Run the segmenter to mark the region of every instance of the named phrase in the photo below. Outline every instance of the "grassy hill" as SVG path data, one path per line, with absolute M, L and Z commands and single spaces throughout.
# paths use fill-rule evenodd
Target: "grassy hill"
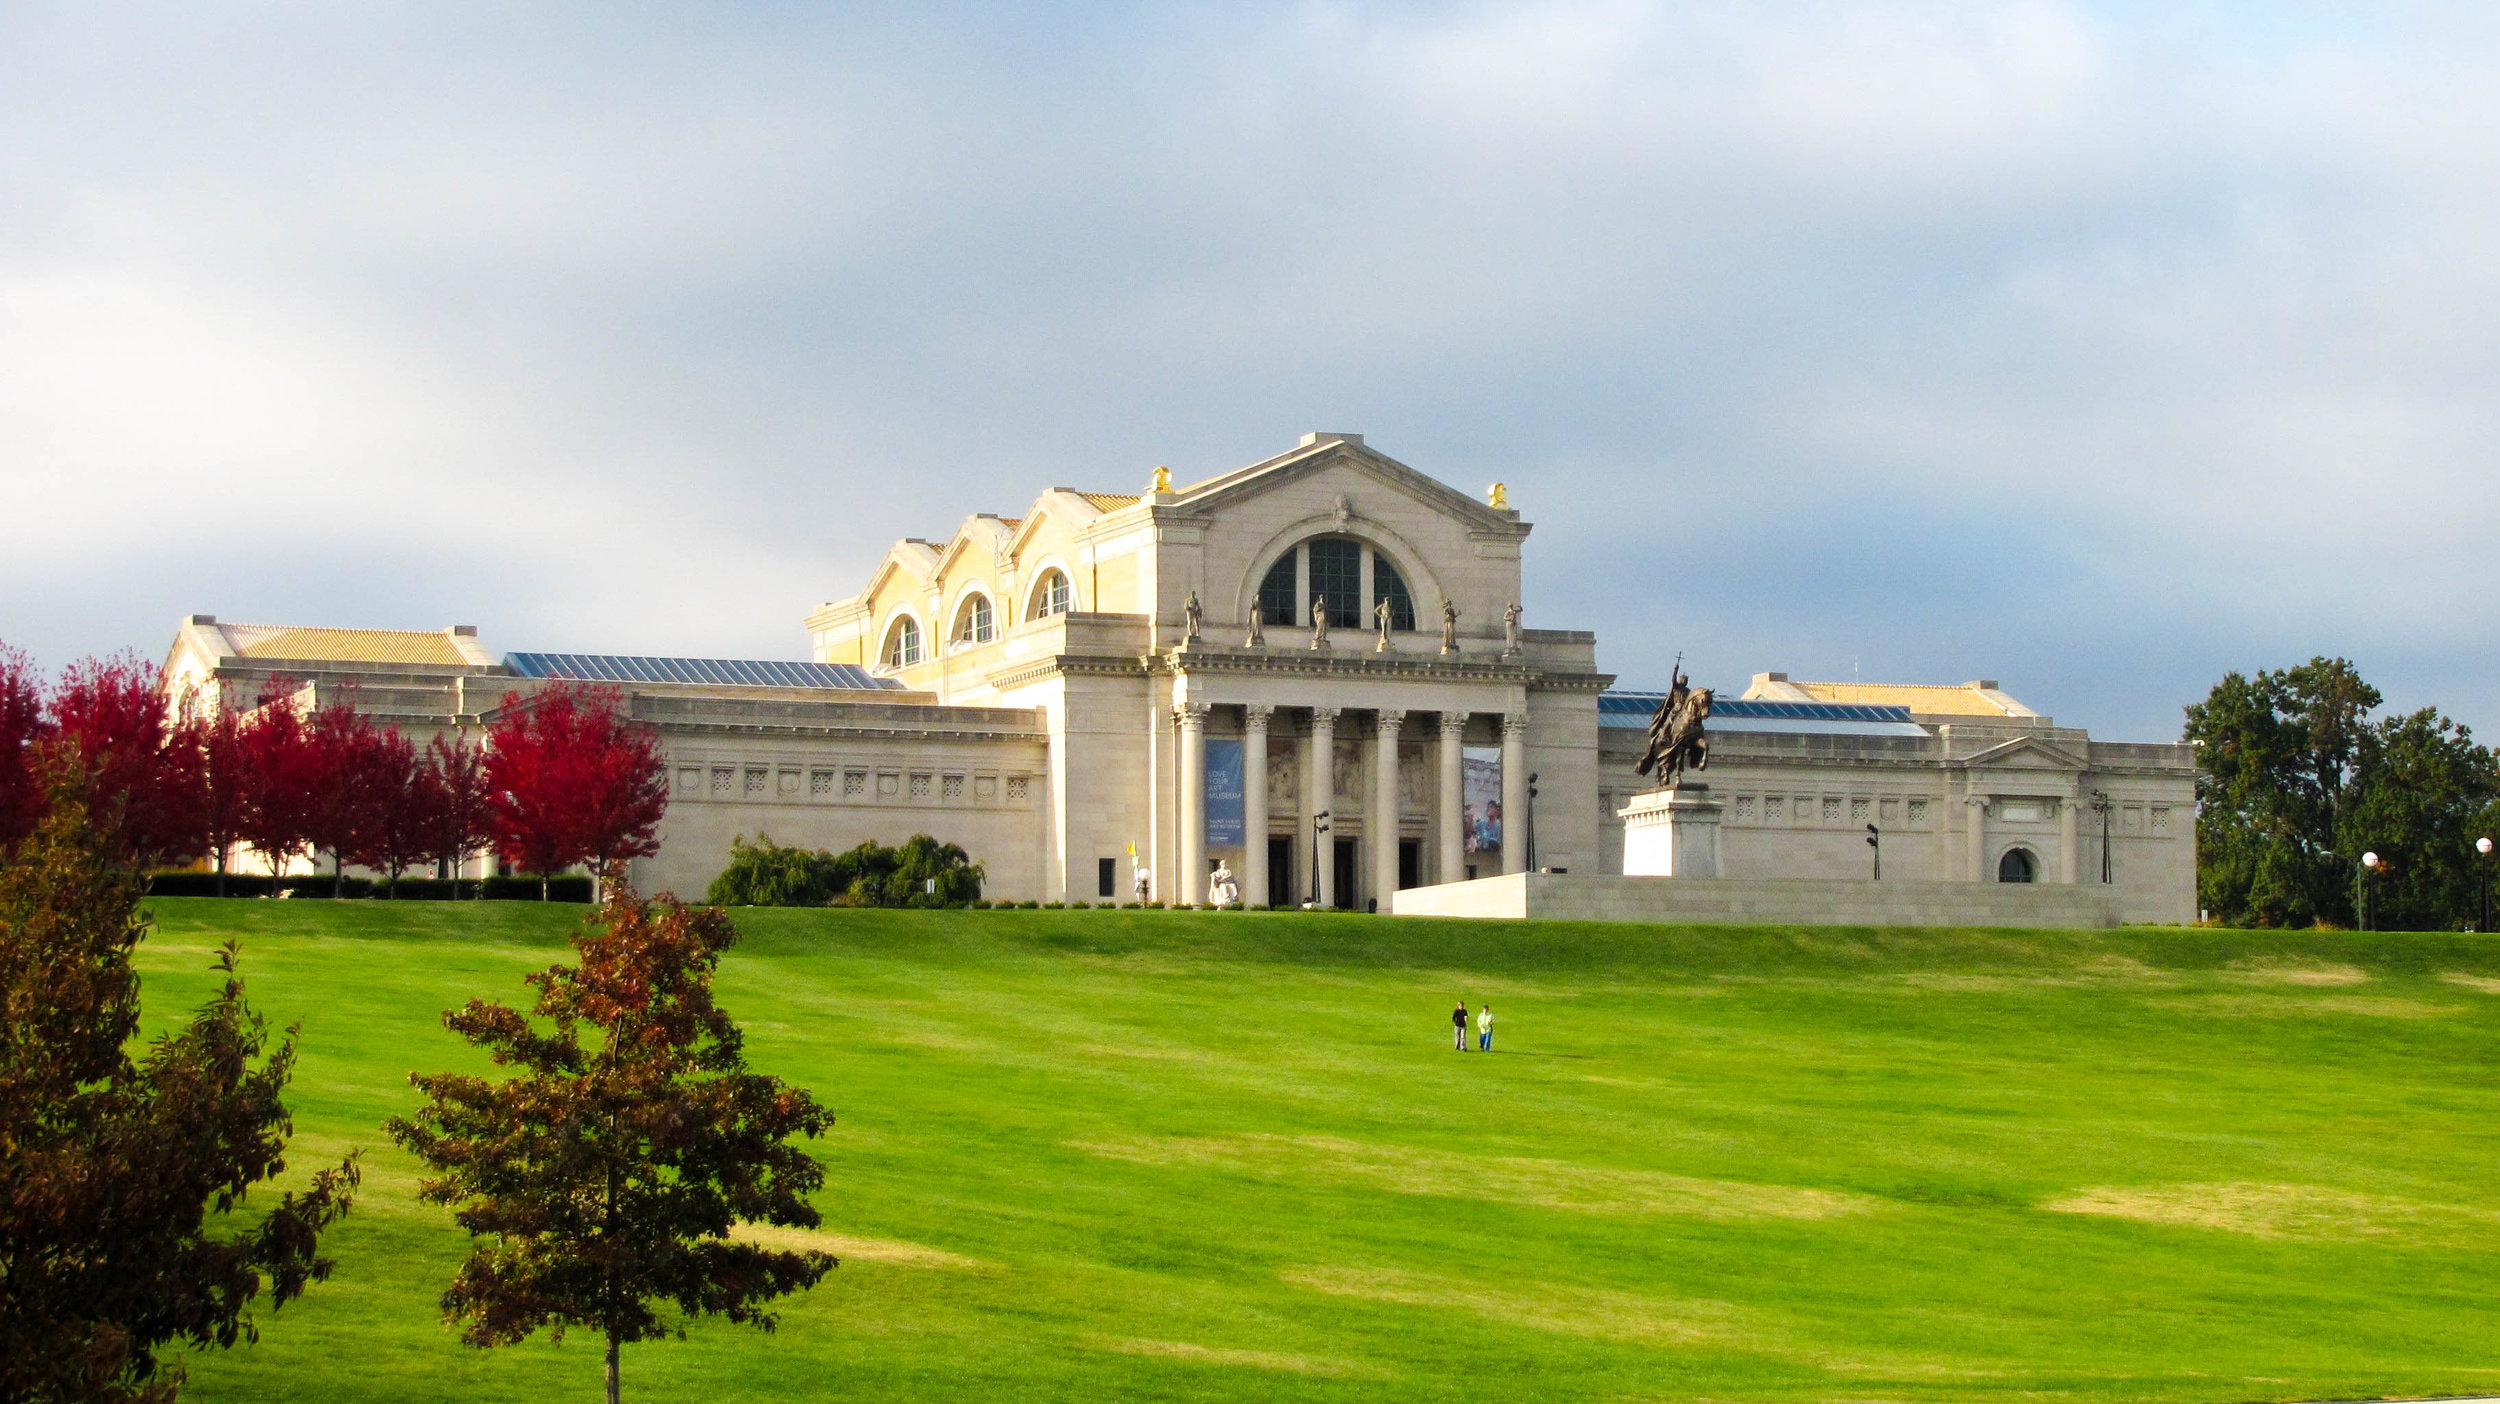
M 1305 914 L 752 911 L 719 985 L 758 1066 L 813 1088 L 843 1119 L 827 1141 L 826 1237 L 845 1264 L 767 1336 L 716 1324 L 626 1352 L 628 1397 L 658 1399 L 1986 1399 L 2035 1396 L 2216 1401 L 2488 1392 L 2500 1387 L 2500 943 L 2466 935 L 1929 932 L 1447 923 Z M 298 1164 L 364 1146 L 366 1194 L 335 1237 L 339 1276 L 262 1324 L 260 1345 L 196 1359 L 192 1396 L 204 1400 L 577 1399 L 596 1391 L 599 1349 L 588 1337 L 482 1353 L 455 1344 L 433 1305 L 466 1244 L 442 1213 L 413 1201 L 414 1166 L 374 1128 L 414 1102 L 407 1071 L 475 1065 L 437 1016 L 475 994 L 518 1000 L 521 974 L 556 959 L 578 907 L 161 900 L 143 956 L 151 1018 L 169 1020 L 205 995 L 214 943 L 239 935 L 256 1004 L 303 1027 Z M 1447 1011 L 1457 997 L 1498 1011 L 1497 1053 L 1452 1052 Z

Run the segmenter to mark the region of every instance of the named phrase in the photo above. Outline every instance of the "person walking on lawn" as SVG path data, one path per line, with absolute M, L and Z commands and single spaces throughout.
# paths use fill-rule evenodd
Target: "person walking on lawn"
M 1458 1051 L 1467 1051 L 1467 1039 L 1468 1013 L 1462 998 L 1453 1011 L 1454 1037 L 1454 1048 Z
M 1479 1033 L 1479 1051 L 1491 1051 L 1492 1044 L 1494 1019 L 1489 1004 L 1484 1005 L 1477 1019 L 1477 1026 Z

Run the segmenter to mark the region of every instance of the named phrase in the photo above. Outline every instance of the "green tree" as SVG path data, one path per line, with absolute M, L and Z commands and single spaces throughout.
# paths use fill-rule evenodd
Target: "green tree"
M 2199 749 L 2199 904 L 2225 922 L 2272 926 L 2355 923 L 2359 857 L 2374 850 L 2391 864 L 2378 892 L 2381 925 L 2450 928 L 2474 916 L 2473 837 L 2494 818 L 2495 768 L 2491 751 L 2474 743 L 2468 730 L 2430 709 L 2372 720 L 2382 696 L 2346 660 L 2319 658 L 2290 669 L 2228 674 L 2203 701 L 2188 708 L 2185 735 Z
M 157 1038 L 138 1061 L 129 1055 L 140 1017 L 140 985 L 130 955 L 146 931 L 136 874 L 117 860 L 91 812 L 88 779 L 73 766 L 53 785 L 47 810 L 13 862 L 0 869 L 0 1342 L 0 1400 L 172 1400 L 182 1373 L 157 1356 L 171 1342 L 218 1348 L 257 1337 L 247 1306 L 265 1290 L 276 1308 L 331 1272 L 317 1252 L 318 1234 L 348 1210 L 357 1178 L 355 1158 L 317 1173 L 304 1193 L 286 1193 L 258 1224 L 216 1233 L 256 1187 L 283 1174 L 292 1121 L 280 1098 L 294 1065 L 296 1029 L 271 1048 L 263 1020 L 249 1009 L 231 942 L 220 953 L 223 989 L 179 1031 Z
M 439 1174 L 421 1183 L 421 1197 L 446 1206 L 479 1243 L 441 1298 L 446 1320 L 465 1324 L 463 1340 L 480 1347 L 516 1342 L 543 1326 L 593 1328 L 605 1336 L 606 1399 L 620 1399 L 619 1346 L 668 1333 L 655 1301 L 771 1330 L 770 1300 L 816 1284 L 836 1261 L 822 1252 L 774 1250 L 727 1236 L 742 1221 L 813 1229 L 821 1220 L 806 1198 L 823 1183 L 822 1168 L 788 1137 L 823 1135 L 835 1120 L 804 1091 L 746 1069 L 739 1028 L 712 1000 L 711 977 L 737 932 L 720 911 L 643 900 L 611 877 L 597 918 L 574 942 L 578 961 L 529 975 L 538 1023 L 507 1006 L 478 1000 L 445 1015 L 446 1026 L 518 1073 L 506 1080 L 450 1073 L 410 1077 L 430 1100 L 415 1117 L 392 1119 L 388 1131 Z
M 986 871 L 959 846 L 922 834 L 893 849 L 868 840 L 840 854 L 780 846 L 764 834 L 752 845 L 741 835 L 733 840 L 731 862 L 710 886 L 706 900 L 715 905 L 822 906 L 954 906 L 979 897 Z

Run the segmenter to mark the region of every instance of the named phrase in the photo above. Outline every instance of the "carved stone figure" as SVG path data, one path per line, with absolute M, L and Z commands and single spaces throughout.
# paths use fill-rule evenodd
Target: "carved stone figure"
M 1680 781 L 1685 770 L 1706 771 L 1709 746 L 1703 727 L 1713 707 L 1712 689 L 1693 689 L 1678 665 L 1672 672 L 1672 687 L 1650 722 L 1647 750 L 1636 768 L 1636 775 L 1655 775 L 1658 789 L 1674 788 Z
M 1249 648 L 1256 649 L 1264 648 L 1263 623 L 1263 610 L 1261 605 L 1255 598 L 1250 605 L 1248 635 L 1244 645 Z
M 1389 598 L 1384 595 L 1377 601 L 1373 612 L 1377 631 L 1375 652 L 1387 652 L 1390 648 L 1390 637 L 1393 614 Z
M 1443 603 L 1443 621 L 1440 651 L 1444 656 L 1459 653 L 1458 634 L 1459 614 L 1453 602 L 1445 599 Z
M 1328 618 L 1326 597 L 1314 596 L 1311 607 L 1312 629 L 1311 648 L 1325 650 L 1328 646 Z
M 1515 601 L 1509 604 L 1504 611 L 1505 637 L 1504 653 L 1515 654 L 1521 650 L 1521 632 L 1520 621 L 1523 607 Z
M 1193 588 L 1189 593 L 1183 606 L 1184 626 L 1184 643 L 1193 643 L 1199 641 L 1201 634 L 1202 611 L 1197 593 Z

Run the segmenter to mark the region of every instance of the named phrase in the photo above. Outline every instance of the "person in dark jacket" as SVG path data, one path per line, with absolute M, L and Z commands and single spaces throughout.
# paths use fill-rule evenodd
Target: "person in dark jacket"
M 1468 1046 L 1468 1012 L 1462 997 L 1453 1011 L 1454 1039 L 1454 1047 L 1459 1051 L 1466 1051 Z

